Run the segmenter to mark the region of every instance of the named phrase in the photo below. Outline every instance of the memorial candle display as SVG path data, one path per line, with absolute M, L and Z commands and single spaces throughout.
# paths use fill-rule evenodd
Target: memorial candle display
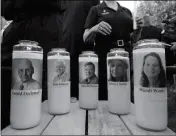
M 153 39 L 150 39 L 146 40 L 142 40 L 137 43 L 133 50 L 133 56 L 134 84 L 134 92 L 136 115 L 136 122 L 138 126 L 148 130 L 160 131 L 166 129 L 167 127 L 167 98 L 166 77 L 166 69 L 165 54 L 165 50 L 163 46 L 163 43 L 161 43 L 157 40 Z
M 121 48 L 117 49 L 111 49 L 111 50 L 107 55 L 107 70 L 108 94 L 108 102 L 109 112 L 116 114 L 128 114 L 130 111 L 130 103 L 131 105 L 130 96 L 130 71 L 129 56 L 128 52 Z
M 33 41 L 23 40 L 13 47 L 13 51 L 12 70 L 12 79 L 11 94 L 10 115 L 10 123 L 12 128 L 17 129 L 24 129 L 31 128 L 36 126 L 40 123 L 41 115 L 41 107 L 42 85 L 42 80 L 43 58 L 43 52 L 42 48 L 38 45 L 38 43 Z
M 53 48 L 48 54 L 48 99 L 49 113 L 54 114 L 65 114 L 69 112 L 70 110 L 70 56 L 68 52 L 63 48 Z
M 79 57 L 79 104 L 81 108 L 86 109 L 96 109 L 98 106 L 98 71 L 98 57 L 94 52 L 90 51 L 84 51 Z

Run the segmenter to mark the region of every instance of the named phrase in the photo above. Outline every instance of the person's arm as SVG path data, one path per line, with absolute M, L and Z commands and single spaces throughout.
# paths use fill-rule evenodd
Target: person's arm
M 95 38 L 97 33 L 101 33 L 103 35 L 107 35 L 111 33 L 111 26 L 107 23 L 103 21 L 98 24 L 89 29 L 86 29 L 83 35 L 83 38 L 84 42 L 93 42 Z
M 101 33 L 103 35 L 107 35 L 111 33 L 111 26 L 107 23 L 103 21 L 98 24 L 96 24 L 98 17 L 98 15 L 96 7 L 94 7 L 96 6 L 92 7 L 87 17 L 85 25 L 85 31 L 83 35 L 83 39 L 85 43 L 89 43 L 93 42 L 95 38 L 97 33 Z
M 95 26 L 90 29 L 86 29 L 83 35 L 83 39 L 86 44 L 88 41 L 88 43 L 91 42 L 91 44 L 94 40 L 96 36 Z
M 171 50 L 176 52 L 176 42 L 172 42 L 171 44 L 172 46 L 171 45 Z

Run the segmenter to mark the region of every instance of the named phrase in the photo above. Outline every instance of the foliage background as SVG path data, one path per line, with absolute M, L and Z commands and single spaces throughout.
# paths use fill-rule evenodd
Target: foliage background
M 140 1 L 137 7 L 137 16 L 143 17 L 145 15 L 149 15 L 151 17 L 151 21 L 152 25 L 156 26 L 160 28 L 162 27 L 162 21 L 165 19 L 169 19 L 175 16 L 176 16 L 176 2 L 175 0 L 173 1 L 167 0 L 163 1 L 159 0 L 160 1 Z

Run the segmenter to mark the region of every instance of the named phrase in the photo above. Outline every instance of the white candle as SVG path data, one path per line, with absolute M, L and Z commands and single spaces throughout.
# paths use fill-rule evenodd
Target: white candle
M 130 74 L 129 69 L 130 71 L 129 62 L 129 58 L 127 57 L 118 56 L 116 57 L 108 57 L 107 59 L 107 63 L 108 85 L 108 104 L 109 110 L 111 113 L 118 114 L 128 114 L 130 111 L 130 103 L 131 105 L 130 96 Z M 128 66 L 128 70 L 127 68 L 126 71 L 124 66 L 123 69 L 124 70 L 125 70 L 127 77 L 127 80 L 122 82 L 120 81 L 110 81 L 110 67 L 108 66 L 108 62 L 109 60 L 114 61 L 123 60 L 118 62 L 126 62 Z M 123 71 L 119 71 L 120 73 L 115 73 L 118 74 L 122 74 L 122 72 Z M 118 66 L 115 67 L 118 68 Z
M 55 55 L 53 56 L 48 56 L 48 99 L 49 113 L 54 114 L 65 114 L 70 112 L 70 58 L 69 56 Z M 58 75 L 59 73 L 59 77 Z
M 37 126 L 40 122 L 41 116 L 41 103 L 42 89 L 41 85 L 42 81 L 42 63 L 43 55 L 41 54 L 30 52 L 19 51 L 15 51 L 14 53 L 13 51 L 13 62 L 12 83 L 11 95 L 10 116 L 10 123 L 12 127 L 12 128 L 19 129 L 25 129 Z M 22 90 L 20 90 L 20 84 L 22 80 L 26 80 L 29 79 L 29 75 L 27 78 L 26 72 L 32 67 L 28 67 L 27 62 L 29 65 L 29 62 L 34 69 L 32 76 L 32 79 L 29 80 L 31 81 L 23 82 L 23 86 L 24 85 Z M 21 74 L 21 78 L 19 71 L 21 70 L 26 73 L 22 75 Z
M 134 69 L 134 92 L 136 115 L 136 119 L 137 125 L 145 129 L 158 131 L 166 129 L 167 125 L 167 90 L 166 86 L 164 87 L 159 87 L 161 86 L 155 87 L 147 87 L 141 86 L 140 81 L 141 83 L 141 74 L 142 70 L 147 72 L 146 68 L 143 67 L 144 63 L 144 56 L 151 53 L 152 52 L 154 52 L 160 56 L 162 65 L 163 65 L 164 70 L 165 72 L 165 53 L 164 49 L 158 48 L 145 48 L 141 49 L 138 49 L 133 51 Z M 153 61 L 152 58 L 150 62 L 146 62 L 145 58 L 145 63 L 147 63 L 148 69 L 148 72 L 152 72 L 154 76 L 156 72 L 155 70 L 154 72 L 154 68 L 150 71 L 149 68 L 152 65 L 148 64 Z M 156 71 L 161 72 L 161 68 Z M 165 79 L 161 78 L 163 79 L 159 79 L 160 81 Z
M 79 60 L 79 75 L 80 79 L 79 88 L 79 104 L 81 108 L 88 109 L 96 109 L 98 106 L 98 82 L 94 84 L 94 83 L 87 84 L 85 83 L 80 83 L 86 78 L 85 71 L 85 64 L 88 62 L 90 62 L 94 64 L 95 68 L 94 74 L 97 76 L 98 79 L 98 58 L 94 57 L 80 57 Z

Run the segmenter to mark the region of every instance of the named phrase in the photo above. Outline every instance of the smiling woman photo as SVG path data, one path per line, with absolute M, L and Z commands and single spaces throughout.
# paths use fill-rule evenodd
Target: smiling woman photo
M 162 64 L 161 58 L 160 57 L 157 53 L 153 52 L 151 53 L 150 53 L 144 56 L 143 66 L 142 71 L 141 80 L 140 78 L 140 83 L 142 87 L 165 87 L 166 85 L 166 77 L 164 68 Z
M 121 59 L 117 59 L 119 60 L 109 60 L 110 71 L 109 72 L 110 74 L 109 81 L 120 82 L 126 82 L 128 81 L 127 74 L 128 65 L 126 61 Z

